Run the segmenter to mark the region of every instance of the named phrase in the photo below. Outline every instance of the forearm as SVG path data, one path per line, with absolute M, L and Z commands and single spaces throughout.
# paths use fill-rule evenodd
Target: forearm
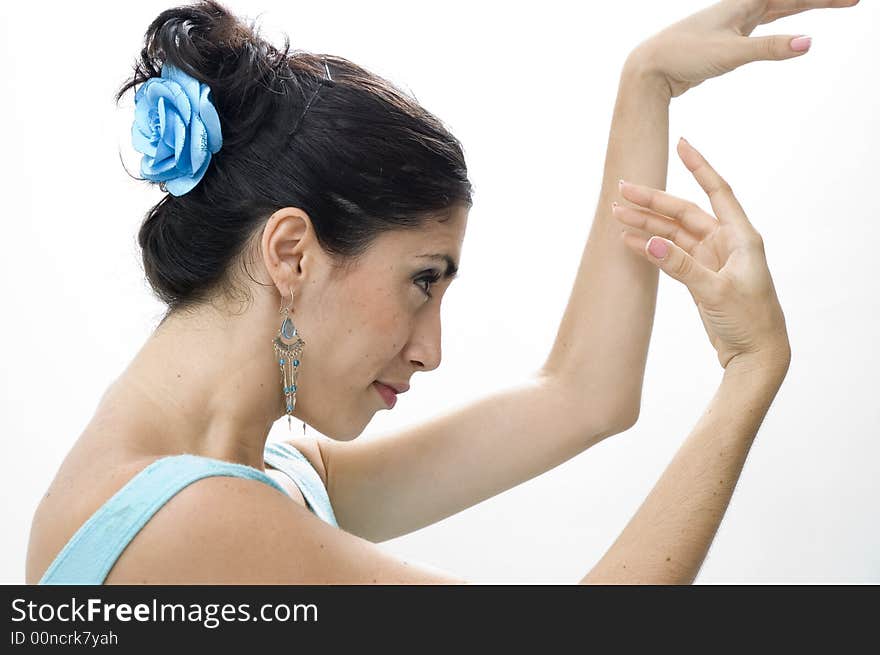
M 581 580 L 581 584 L 691 584 L 696 577 L 727 507 L 756 433 L 781 383 L 784 372 L 757 372 L 733 370 L 729 366 L 722 383 L 702 417 L 629 523 L 598 564 Z
M 632 56 L 623 67 L 613 114 L 598 205 L 568 303 L 550 353 L 541 373 L 558 379 L 578 397 L 583 399 L 583 411 L 592 416 L 609 412 L 615 423 L 629 426 L 638 414 L 648 346 L 653 324 L 658 280 L 658 268 L 632 255 L 620 238 L 621 226 L 611 215 L 612 200 L 625 204 L 618 194 L 618 178 L 665 189 L 668 158 L 669 91 L 667 86 L 646 73 Z

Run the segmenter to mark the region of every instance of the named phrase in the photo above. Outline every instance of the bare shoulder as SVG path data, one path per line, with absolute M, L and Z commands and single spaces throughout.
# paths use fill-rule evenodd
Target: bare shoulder
M 27 549 L 25 578 L 26 584 L 36 584 L 65 545 L 90 517 L 111 497 L 156 458 L 139 459 L 120 456 L 108 449 L 100 453 L 75 447 L 66 456 L 37 506 L 32 517 Z
M 187 486 L 166 503 L 135 537 L 117 561 L 106 580 L 106 584 L 462 584 L 465 580 L 425 564 L 397 559 L 373 543 L 328 524 L 278 490 L 260 481 L 226 476 L 214 476 L 199 480 Z

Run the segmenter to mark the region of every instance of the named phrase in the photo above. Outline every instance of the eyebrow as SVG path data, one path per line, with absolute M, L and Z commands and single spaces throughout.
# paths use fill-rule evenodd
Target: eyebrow
M 419 258 L 425 258 L 443 261 L 446 263 L 446 269 L 443 274 L 444 279 L 454 279 L 458 274 L 458 264 L 448 254 L 432 253 L 428 254 L 418 255 Z

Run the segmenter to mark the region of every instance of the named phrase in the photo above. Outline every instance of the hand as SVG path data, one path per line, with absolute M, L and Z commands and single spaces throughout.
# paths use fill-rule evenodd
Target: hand
M 657 189 L 625 182 L 619 187 L 622 197 L 638 206 L 613 205 L 613 216 L 621 222 L 658 236 L 647 237 L 624 230 L 622 236 L 627 247 L 687 286 L 695 302 L 707 333 L 723 369 L 738 358 L 752 362 L 766 362 L 769 367 L 787 370 L 790 359 L 790 348 L 784 317 L 766 261 L 762 237 L 751 224 L 728 184 L 708 163 L 699 152 L 682 139 L 677 146 L 678 155 L 709 197 L 717 219 L 694 203 L 682 200 Z
M 676 97 L 707 79 L 729 72 L 746 63 L 761 60 L 782 60 L 802 56 L 810 46 L 807 39 L 791 44 L 795 36 L 773 35 L 748 38 L 756 26 L 811 9 L 851 7 L 858 4 L 858 0 L 722 0 L 670 26 L 639 44 L 630 55 L 627 63 L 658 77 L 668 85 L 670 97 Z

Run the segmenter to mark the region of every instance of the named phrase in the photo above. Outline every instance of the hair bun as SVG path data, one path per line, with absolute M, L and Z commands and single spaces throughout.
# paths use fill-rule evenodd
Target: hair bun
M 202 0 L 191 5 L 174 7 L 161 12 L 150 24 L 145 34 L 145 42 L 134 68 L 134 73 L 116 93 L 117 103 L 126 91 L 160 74 L 164 63 L 168 62 L 211 88 L 223 130 L 225 147 L 232 149 L 238 144 L 249 141 L 259 127 L 279 105 L 278 96 L 288 92 L 284 85 L 295 80 L 288 65 L 289 41 L 286 37 L 284 48 L 279 50 L 260 36 L 254 23 L 245 23 L 215 0 Z

